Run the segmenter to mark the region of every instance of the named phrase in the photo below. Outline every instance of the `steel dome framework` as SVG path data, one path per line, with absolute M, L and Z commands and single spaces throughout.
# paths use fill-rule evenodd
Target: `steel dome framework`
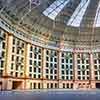
M 36 33 L 35 35 L 39 36 L 43 36 L 48 37 L 49 35 L 49 39 L 53 41 L 59 41 L 63 38 L 64 41 L 68 42 L 72 42 L 72 44 L 77 44 L 79 43 L 87 45 L 95 45 L 99 43 L 99 39 L 100 37 L 99 32 L 99 28 L 100 20 L 99 22 L 100 8 L 100 0 L 58 0 L 19 0 L 21 1 L 15 0 L 1 0 L 0 3 L 0 11 L 1 15 L 3 15 L 8 16 L 8 17 L 15 26 L 23 27 L 26 30 L 31 31 L 32 34 Z M 63 37 L 64 34 L 64 39 Z

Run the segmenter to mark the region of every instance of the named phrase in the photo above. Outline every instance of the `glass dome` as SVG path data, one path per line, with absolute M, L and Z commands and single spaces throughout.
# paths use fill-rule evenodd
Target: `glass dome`
M 77 44 L 79 41 L 82 44 L 86 43 L 86 45 L 94 44 L 94 42 L 96 43 L 98 42 L 99 44 L 99 36 L 100 18 L 100 1 L 98 0 L 41 0 L 19 0 L 21 1 L 15 0 L 0 0 L 0 13 L 7 17 L 15 26 L 23 27 L 25 29 L 29 31 L 33 34 L 36 33 L 35 35 L 41 36 L 44 37 L 44 36 L 49 38 L 52 41 L 58 41 L 63 40 L 67 42 L 72 42 L 72 44 Z

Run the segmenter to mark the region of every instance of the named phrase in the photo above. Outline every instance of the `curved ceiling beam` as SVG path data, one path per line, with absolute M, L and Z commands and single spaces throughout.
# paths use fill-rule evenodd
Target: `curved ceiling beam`
M 76 9 L 75 11 L 68 22 L 67 25 L 72 26 L 79 27 L 83 17 L 86 11 L 89 4 L 90 0 L 82 0 L 79 5 Z

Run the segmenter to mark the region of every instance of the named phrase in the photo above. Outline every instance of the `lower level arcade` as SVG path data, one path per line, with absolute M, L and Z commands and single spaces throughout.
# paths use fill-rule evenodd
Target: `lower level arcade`
M 47 80 L 42 80 L 44 81 L 39 80 L 35 80 L 27 79 L 29 80 L 19 79 L 15 79 L 7 78 L 9 79 L 4 79 L 0 80 L 0 90 L 28 90 L 43 89 L 66 89 L 77 90 L 77 89 L 81 90 L 96 89 L 100 89 L 100 82 L 93 81 L 89 82 L 91 81 L 72 81 L 64 80 L 66 81 L 59 80 L 61 81 Z

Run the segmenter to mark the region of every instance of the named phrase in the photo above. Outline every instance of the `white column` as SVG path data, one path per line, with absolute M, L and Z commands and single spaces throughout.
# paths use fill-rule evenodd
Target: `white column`
M 57 87 L 62 88 L 61 75 L 61 51 L 59 51 L 59 53 L 58 57 L 59 55 L 58 60 L 59 64 L 58 62 L 59 65 L 57 66 L 59 67 L 58 70 L 58 77 L 59 81 L 58 85 L 60 86 Z
M 6 61 L 5 68 L 5 76 L 9 78 L 5 79 L 4 86 L 5 89 L 12 89 L 12 82 L 10 77 L 9 79 L 11 66 L 12 58 L 12 54 L 13 40 L 13 35 L 12 34 L 8 34 L 7 47 Z
M 74 89 L 77 89 L 78 87 L 78 74 L 77 71 L 78 73 L 77 68 L 77 53 L 75 52 L 73 52 L 73 61 L 74 73 Z
M 42 67 L 42 88 L 47 88 L 46 79 L 45 81 L 46 77 L 46 74 L 45 76 L 46 72 L 45 73 L 46 65 L 46 49 L 44 48 L 43 47 L 42 58 L 43 56 L 42 60 L 42 64 L 43 62 Z
M 12 56 L 12 52 L 13 42 L 13 35 L 9 35 L 8 37 L 8 41 L 6 42 L 8 42 L 7 47 L 7 56 L 6 54 L 7 58 L 5 59 L 7 59 L 5 71 L 5 75 L 8 76 L 10 75 L 10 71 L 12 59 L 11 60 Z
M 93 53 L 90 53 L 90 75 L 91 87 L 89 88 L 95 88 L 95 81 L 94 68 L 94 64 Z
M 25 78 L 29 78 L 29 64 L 30 52 L 30 48 L 31 44 L 27 43 L 26 46 L 25 55 L 26 53 L 25 58 L 25 63 L 26 61 L 24 68 L 25 66 L 24 70 L 25 74 Z M 30 86 L 28 85 L 30 85 L 28 80 L 25 80 L 24 85 L 24 89 L 29 89 Z

